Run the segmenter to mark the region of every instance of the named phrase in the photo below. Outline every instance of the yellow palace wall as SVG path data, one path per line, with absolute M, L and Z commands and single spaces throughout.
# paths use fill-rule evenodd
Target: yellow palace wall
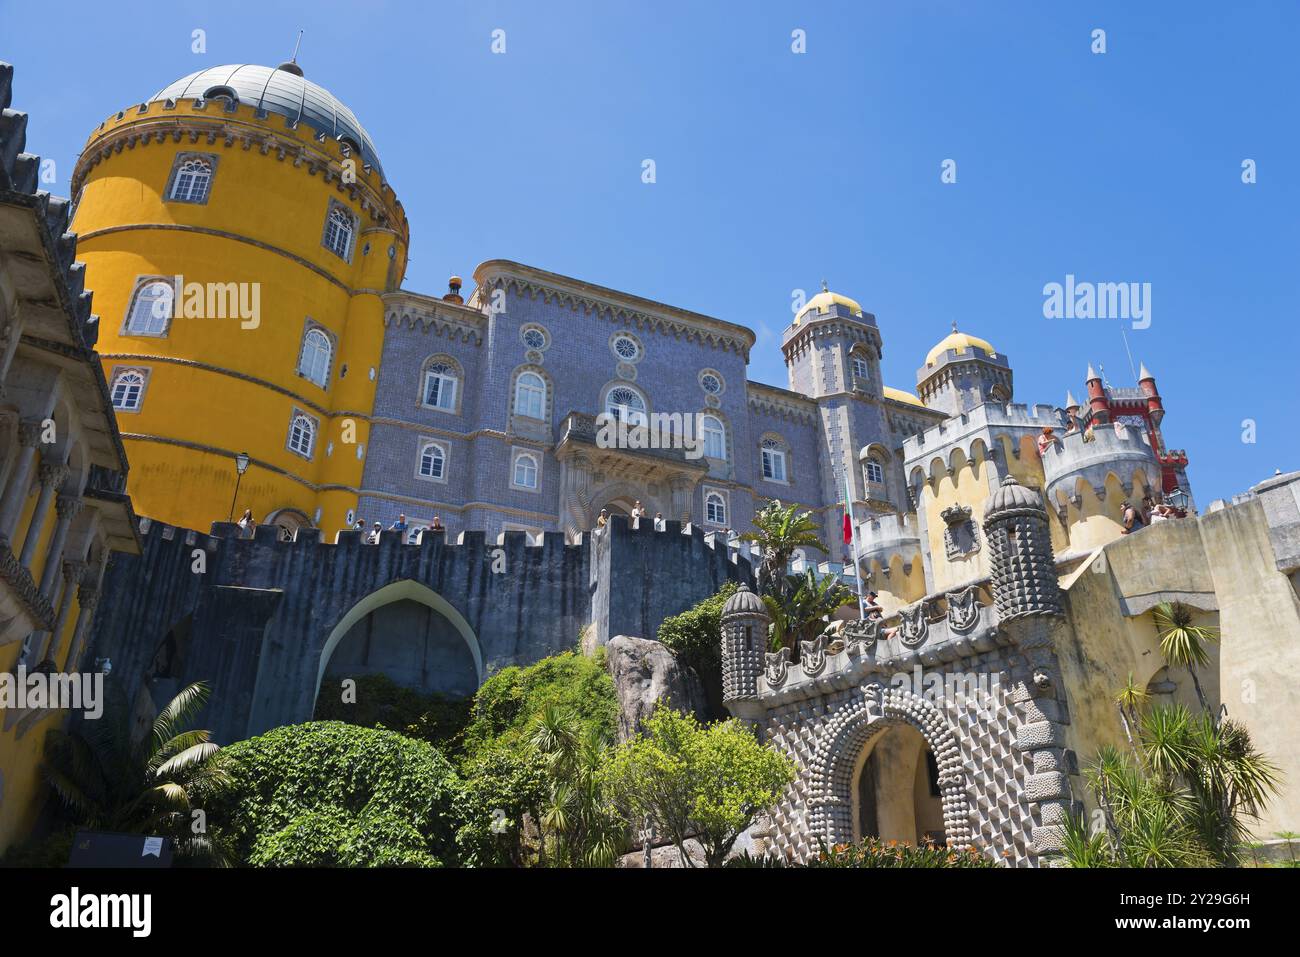
M 260 521 L 278 509 L 295 509 L 327 530 L 344 527 L 346 510 L 354 507 L 364 465 L 355 448 L 366 444 L 376 382 L 368 374 L 379 362 L 383 334 L 381 293 L 400 282 L 406 262 L 406 223 L 399 204 L 374 171 L 366 172 L 355 157 L 356 184 L 342 183 L 343 156 L 335 143 L 319 143 L 305 127 L 293 131 L 280 116 L 257 119 L 246 105 L 228 113 L 213 100 L 201 112 L 186 100 L 167 110 L 161 102 L 110 120 L 90 138 L 73 182 L 80 190 L 74 229 L 101 324 L 98 347 L 108 379 L 122 366 L 150 370 L 140 411 L 117 413 L 131 465 L 128 489 L 138 513 L 197 530 L 229 516 L 236 477 L 233 456 L 247 450 L 253 463 L 241 481 L 234 516 L 249 506 Z M 126 318 L 139 278 L 180 276 L 188 283 L 257 283 L 260 295 L 260 322 L 226 318 L 173 318 L 166 336 L 126 334 Z M 205 204 L 164 200 L 178 153 L 215 157 L 215 169 Z M 327 329 L 335 343 L 327 390 L 296 372 L 308 320 Z M 349 208 L 358 223 L 348 263 L 321 244 L 331 200 Z M 311 461 L 287 449 L 287 437 L 295 408 L 319 422 Z

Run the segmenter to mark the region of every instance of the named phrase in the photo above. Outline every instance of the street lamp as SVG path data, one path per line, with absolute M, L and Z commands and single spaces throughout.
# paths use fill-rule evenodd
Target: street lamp
M 233 512 L 236 504 L 240 482 L 250 463 L 250 455 L 246 452 L 240 452 L 235 457 L 235 462 L 237 473 L 237 477 L 235 489 L 232 499 L 228 518 L 228 522 L 233 521 Z
M 1175 487 L 1166 496 L 1170 504 L 1177 509 L 1185 512 L 1189 504 L 1189 497 L 1187 493 L 1179 487 Z

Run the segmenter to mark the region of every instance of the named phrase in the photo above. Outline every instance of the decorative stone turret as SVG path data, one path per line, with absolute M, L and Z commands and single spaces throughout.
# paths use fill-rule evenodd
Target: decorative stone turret
M 771 619 L 760 597 L 742 583 L 736 592 L 725 604 L 721 615 L 722 649 L 723 702 L 732 715 L 753 721 L 763 710 L 757 701 L 758 691 L 757 682 L 764 669 L 768 629 Z
M 1046 511 L 1039 493 L 1023 486 L 1009 474 L 989 500 L 985 510 L 984 531 L 989 543 L 991 561 L 992 587 L 1000 619 L 1006 622 L 1026 615 L 1063 615 Z

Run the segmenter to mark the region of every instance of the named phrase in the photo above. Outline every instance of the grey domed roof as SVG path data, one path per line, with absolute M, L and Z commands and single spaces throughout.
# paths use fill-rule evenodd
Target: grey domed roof
M 1036 491 L 1021 485 L 1013 476 L 1008 475 L 1003 480 L 1000 486 L 992 495 L 985 510 L 985 520 L 999 513 L 1016 509 L 1030 509 L 1043 511 L 1042 499 Z
M 352 111 L 326 89 L 304 78 L 300 69 L 295 63 L 286 63 L 274 69 L 259 65 L 227 65 L 207 68 L 175 81 L 155 94 L 150 100 L 202 98 L 218 88 L 226 88 L 234 93 L 239 102 L 298 121 L 331 139 L 349 139 L 359 148 L 362 160 L 382 175 L 382 168 L 373 142 Z
M 722 613 L 723 617 L 738 614 L 743 614 L 769 617 L 761 598 L 749 589 L 746 584 L 741 583 L 736 591 L 725 604 Z

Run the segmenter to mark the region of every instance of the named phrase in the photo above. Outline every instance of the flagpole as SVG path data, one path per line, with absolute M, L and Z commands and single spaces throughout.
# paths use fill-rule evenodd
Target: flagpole
M 848 531 L 853 549 L 853 555 L 860 619 L 865 619 L 865 612 L 862 582 L 862 571 L 859 558 L 858 545 L 859 536 L 855 528 L 855 521 L 852 508 L 852 495 L 849 480 L 849 475 L 847 467 L 844 474 L 845 504 L 845 514 L 848 521 Z

